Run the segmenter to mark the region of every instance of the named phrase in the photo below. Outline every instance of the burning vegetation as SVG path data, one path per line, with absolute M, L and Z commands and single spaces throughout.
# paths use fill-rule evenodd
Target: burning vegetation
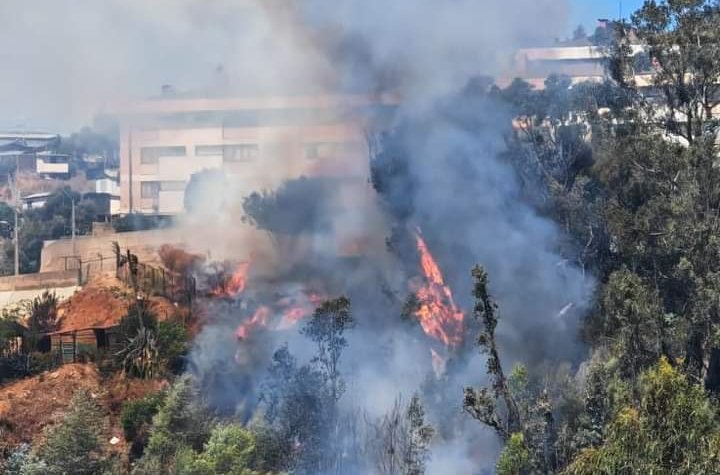
M 420 264 L 423 274 L 422 283 L 415 281 L 411 282 L 411 287 L 417 298 L 417 308 L 414 313 L 426 334 L 437 339 L 448 346 L 457 347 L 462 343 L 464 336 L 464 313 L 456 306 L 451 290 L 445 283 L 441 270 L 429 250 L 418 228 L 416 236 L 418 251 L 420 255 Z
M 306 101 L 313 106 L 284 108 L 283 100 L 253 98 L 272 106 L 261 113 L 221 110 L 223 145 L 205 145 L 205 151 L 222 154 L 223 171 L 199 171 L 185 195 L 188 213 L 177 224 L 187 230 L 187 248 L 165 246 L 159 250 L 164 269 L 147 266 L 128 250 L 117 262 L 126 284 L 122 305 L 88 286 L 58 311 L 49 293 L 32 309 L 27 330 L 11 314 L 0 319 L 0 371 L 39 376 L 0 388 L 3 471 L 22 474 L 593 475 L 598 473 L 720 474 L 720 167 L 718 167 L 718 109 L 720 109 L 720 4 L 707 0 L 649 1 L 633 17 L 589 37 L 579 28 L 572 40 L 609 56 L 607 75 L 598 84 L 552 74 L 540 89 L 519 79 L 502 89 L 486 75 L 505 49 L 533 38 L 540 14 L 553 21 L 564 16 L 558 1 L 337 0 L 331 8 L 319 1 L 166 2 L 161 17 L 192 17 L 193 29 L 170 28 L 166 32 L 195 31 L 196 24 L 212 26 L 210 46 L 217 47 L 224 32 L 252 35 L 233 55 L 261 52 L 241 66 L 244 94 L 281 90 L 292 105 Z M 96 366 L 65 366 L 41 353 L 36 336 L 82 325 L 85 337 L 103 341 L 102 352 L 79 348 L 75 332 L 69 356 Z M 374 92 L 327 110 L 337 94 L 350 90 Z M 226 146 L 226 123 L 242 123 L 242 143 Z M 120 402 L 133 388 L 127 381 L 152 381 L 132 401 Z M 106 383 L 127 386 L 115 396 L 97 398 Z M 183 128 L 216 116 L 204 113 L 183 116 Z M 17 427 L 32 417 L 32 403 L 41 402 L 32 432 Z M 152 306 L 157 293 L 183 297 Z M 70 400 L 51 393 L 86 388 Z M 165 193 L 163 180 L 139 192 Z M 357 160 L 359 144 L 369 160 Z

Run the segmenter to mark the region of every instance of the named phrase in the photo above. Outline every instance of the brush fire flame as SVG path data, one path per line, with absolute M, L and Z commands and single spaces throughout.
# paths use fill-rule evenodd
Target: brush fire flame
M 268 323 L 268 320 L 271 314 L 271 309 L 266 306 L 261 306 L 256 309 L 253 315 L 239 326 L 236 331 L 236 335 L 238 339 L 246 339 L 256 327 L 266 327 Z
M 244 261 L 239 263 L 230 278 L 214 289 L 210 292 L 215 296 L 226 296 L 233 297 L 243 292 L 246 288 L 250 266 L 250 261 Z
M 430 252 L 418 228 L 416 235 L 417 246 L 420 256 L 420 261 L 425 283 L 416 282 L 413 289 L 419 301 L 419 305 L 415 313 L 424 332 L 428 335 L 441 341 L 447 346 L 457 346 L 461 344 L 464 336 L 464 314 L 456 305 L 450 288 L 445 284 L 443 275 L 436 261 Z
M 279 300 L 274 305 L 262 305 L 258 307 L 252 316 L 239 325 L 236 331 L 237 338 L 241 340 L 247 339 L 253 332 L 262 328 L 275 331 L 286 330 L 295 326 L 303 319 L 309 316 L 320 304 L 324 300 L 323 296 L 317 293 L 309 292 L 308 293 L 302 292 L 299 297 L 286 297 Z

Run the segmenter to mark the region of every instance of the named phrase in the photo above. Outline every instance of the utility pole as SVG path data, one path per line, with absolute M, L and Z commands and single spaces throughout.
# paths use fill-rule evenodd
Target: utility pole
M 133 170 L 132 163 L 133 159 L 132 150 L 133 145 L 132 140 L 132 125 L 129 125 L 128 128 L 128 173 L 129 193 L 128 197 L 129 201 L 129 214 L 133 214 Z
M 13 181 L 14 227 L 14 274 L 16 278 L 19 276 L 19 229 L 18 208 L 20 200 L 19 197 L 18 183 L 19 165 L 19 155 L 16 155 L 16 173 Z
M 76 241 L 76 224 L 75 201 L 74 196 L 68 192 L 65 188 L 60 189 L 71 202 L 71 236 L 72 254 L 74 258 L 77 258 Z
M 71 211 L 72 229 L 71 234 L 72 232 L 72 248 L 73 256 L 77 256 L 76 247 L 76 239 L 75 241 L 76 233 L 76 229 L 75 206 L 75 202 L 74 198 L 71 198 Z

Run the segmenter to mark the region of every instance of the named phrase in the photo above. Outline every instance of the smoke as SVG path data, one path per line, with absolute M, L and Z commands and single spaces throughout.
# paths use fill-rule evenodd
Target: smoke
M 349 296 L 358 326 L 347 335 L 349 345 L 343 354 L 342 369 L 349 390 L 339 403 L 342 414 L 349 416 L 360 411 L 368 418 L 378 418 L 391 409 L 398 395 L 420 394 L 439 435 L 429 468 L 430 474 L 473 473 L 493 467 L 498 444 L 493 435 L 461 413 L 462 386 L 484 384 L 485 364 L 472 348 L 470 268 L 476 263 L 485 266 L 491 278 L 491 290 L 501 307 L 500 346 L 505 365 L 520 361 L 538 367 L 549 362 L 576 360 L 580 350 L 575 333 L 593 283 L 560 256 L 561 231 L 523 202 L 513 170 L 502 158 L 512 119 L 503 105 L 489 97 L 479 77 L 502 73 L 518 46 L 541 44 L 563 30 L 566 11 L 563 2 L 516 0 L 494 3 L 466 0 L 335 1 L 331 8 L 319 0 L 296 2 L 270 2 L 253 11 L 261 23 L 279 35 L 272 40 L 278 54 L 263 54 L 257 65 L 271 76 L 263 89 L 258 83 L 246 90 L 272 90 L 278 94 L 319 88 L 325 92 L 393 92 L 403 98 L 391 121 L 392 132 L 377 140 L 374 159 L 360 174 L 356 165 L 329 174 L 345 180 L 341 186 L 327 187 L 327 180 L 290 179 L 274 191 L 261 188 L 250 199 L 242 188 L 226 190 L 224 217 L 198 214 L 185 221 L 206 248 L 223 249 L 231 257 L 233 246 L 247 251 L 247 241 L 238 230 L 241 214 L 272 235 L 272 262 L 255 266 L 248 288 L 239 305 L 213 310 L 217 315 L 202 329 L 192 354 L 192 368 L 218 407 L 251 417 L 273 350 L 285 344 L 300 364 L 310 362 L 315 348 L 296 330 L 271 323 L 239 343 L 230 335 L 260 307 L 303 289 L 319 290 L 325 297 Z M 466 310 L 468 329 L 467 349 L 452 351 L 423 334 L 414 318 L 400 318 L 410 279 L 418 274 L 417 255 L 406 246 L 416 227 L 421 228 L 462 308 Z M 235 53 L 262 44 L 256 26 L 241 34 Z M 441 358 L 450 358 L 444 375 L 434 374 L 432 350 Z M 362 253 L 342 252 L 347 242 L 361 242 Z M 282 321 L 281 310 L 271 305 L 270 322 Z M 375 195 L 360 181 L 372 173 Z M 266 169 L 276 182 L 288 170 Z M 256 73 L 248 82 L 263 82 L 267 76 Z M 396 245 L 390 253 L 384 243 L 386 236 Z
M 377 196 L 368 185 L 370 163 L 354 163 L 331 172 L 339 184 L 328 188 L 326 180 L 290 181 L 275 195 L 262 187 L 280 180 L 288 170 L 267 166 L 256 196 L 247 201 L 246 190 L 227 179 L 220 190 L 199 186 L 199 211 L 185 220 L 189 248 L 212 251 L 212 258 L 255 257 L 246 292 L 233 302 L 208 306 L 206 323 L 194 343 L 190 365 L 216 407 L 251 417 L 273 351 L 284 343 L 301 364 L 311 359 L 314 349 L 295 327 L 260 330 L 238 343 L 236 328 L 262 306 L 307 291 L 319 291 L 326 297 L 349 296 L 358 325 L 349 335 L 342 362 L 348 390 L 340 405 L 346 415 L 358 410 L 377 418 L 390 409 L 399 394 L 420 393 L 442 437 L 429 468 L 431 474 L 473 473 L 493 465 L 496 446 L 492 435 L 461 414 L 462 386 L 483 383 L 485 366 L 481 356 L 458 351 L 443 377 L 434 376 L 431 348 L 445 358 L 453 354 L 424 335 L 415 320 L 400 317 L 410 278 L 417 274 L 417 257 L 402 244 L 420 226 L 462 308 L 471 308 L 469 271 L 474 264 L 486 266 L 501 310 L 500 344 L 505 364 L 573 359 L 577 356 L 575 329 L 593 283 L 560 256 L 561 231 L 523 202 L 511 167 L 501 159 L 511 119 L 504 106 L 468 84 L 482 76 L 499 74 L 507 68 L 517 47 L 546 43 L 566 29 L 567 6 L 560 0 L 322 0 L 105 0 L 55 0 L 40 7 L 26 0 L 5 0 L 0 7 L 0 61 L 6 66 L 0 78 L 1 123 L 73 129 L 100 110 L 113 111 L 169 82 L 181 90 L 220 93 L 290 95 L 297 93 L 393 92 L 403 99 L 389 123 L 395 131 L 380 141 L 372 170 Z M 262 232 L 241 221 L 244 204 L 267 213 Z M 282 308 L 273 307 L 268 321 L 282 322 Z M 399 244 L 392 253 L 387 251 L 384 238 L 392 236 Z M 268 209 L 262 196 L 276 198 Z
M 0 80 L 0 101 L 3 105 L 0 125 L 9 127 L 50 128 L 66 133 L 88 123 L 97 112 L 113 113 L 130 101 L 159 93 L 160 84 L 173 84 L 182 92 L 226 88 L 245 93 L 264 92 L 278 94 L 342 84 L 360 89 L 384 85 L 388 80 L 402 77 L 407 90 L 423 93 L 447 92 L 476 72 L 496 73 L 516 46 L 551 39 L 564 29 L 567 12 L 563 2 L 551 0 L 513 0 L 507 1 L 453 0 L 337 1 L 329 9 L 326 1 L 250 0 L 111 0 L 59 0 L 40 2 L 5 0 L 0 4 L 0 63 L 4 68 Z
M 501 310 L 500 347 L 505 365 L 522 362 L 538 368 L 556 361 L 575 361 L 581 350 L 575 333 L 592 288 L 592 281 L 563 259 L 558 248 L 563 240 L 559 229 L 524 203 L 512 168 L 501 159 L 512 119 L 504 105 L 489 96 L 479 77 L 501 73 L 517 47 L 538 44 L 557 35 L 564 25 L 565 9 L 563 2 L 511 0 L 498 4 L 467 0 L 336 1 L 331 8 L 317 0 L 293 3 L 272 2 L 256 12 L 279 31 L 290 24 L 303 42 L 285 45 L 291 59 L 313 58 L 301 65 L 301 78 L 315 78 L 323 91 L 395 92 L 403 99 L 391 120 L 392 132 L 377 140 L 373 162 L 364 164 L 366 179 L 371 173 L 377 196 L 360 183 L 357 164 L 330 175 L 345 179 L 342 185 L 328 188 L 325 180 L 290 179 L 274 192 L 259 188 L 249 200 L 242 189 L 228 190 L 226 218 L 214 218 L 214 226 L 207 226 L 207 216 L 193 216 L 185 222 L 216 249 L 242 247 L 247 241 L 238 235 L 242 203 L 250 220 L 273 236 L 273 263 L 251 275 L 249 287 L 268 288 L 283 296 L 311 286 L 328 297 L 348 295 L 358 327 L 349 332 L 341 367 L 349 390 L 340 402 L 341 413 L 349 416 L 359 411 L 372 420 L 388 412 L 399 395 L 421 394 L 430 420 L 440 432 L 429 467 L 430 474 L 471 473 L 493 468 L 498 444 L 493 435 L 461 413 L 462 386 L 484 384 L 485 361 L 472 350 L 473 328 L 468 310 L 472 306 L 470 270 L 475 263 L 485 266 Z M 193 369 L 218 406 L 251 416 L 270 358 L 270 350 L 285 344 L 301 364 L 311 360 L 315 348 L 294 329 L 259 330 L 239 344 L 228 336 L 261 305 L 282 297 L 261 291 L 243 295 L 240 308 L 217 310 L 222 316 L 204 327 L 192 354 Z M 424 335 L 414 318 L 400 318 L 410 279 L 418 274 L 417 253 L 406 247 L 416 227 L 420 227 L 467 317 L 467 349 L 452 351 Z M 265 56 L 263 66 L 271 71 L 289 71 L 285 56 Z M 439 358 L 450 358 L 444 375 L 436 375 L 431 348 Z M 339 242 L 363 242 L 361 253 L 343 253 Z M 273 83 L 277 91 L 288 93 L 298 84 Z M 280 178 L 287 170 L 267 169 L 266 173 Z M 281 321 L 280 310 L 274 309 L 269 321 Z M 391 253 L 384 244 L 386 236 L 394 245 Z
M 456 91 L 474 76 L 499 74 L 509 64 L 516 49 L 521 46 L 546 44 L 564 29 L 567 17 L 567 7 L 565 1 L 547 0 L 511 0 L 507 1 L 457 0 L 448 1 L 426 0 L 363 1 L 343 0 L 333 2 L 333 8 L 327 8 L 322 0 L 310 0 L 302 2 L 304 15 L 312 25 L 321 25 L 332 31 L 340 32 L 346 41 L 337 42 L 333 64 L 342 63 L 345 81 L 350 84 L 387 86 L 388 79 L 403 91 L 404 96 L 425 103 L 430 103 L 437 98 Z
M 219 91 L 229 89 L 251 94 L 270 91 L 276 94 L 298 88 L 306 89 L 322 83 L 331 72 L 329 64 L 312 44 L 313 39 L 291 19 L 291 2 L 280 0 L 259 1 L 241 0 L 105 0 L 58 0 L 39 2 L 20 0 L 4 0 L 0 5 L 0 62 L 4 68 L 0 79 L 1 127 L 46 128 L 63 132 L 72 131 L 90 122 L 96 113 L 112 114 L 124 109 L 132 101 L 158 94 L 162 84 L 172 84 L 180 91 Z

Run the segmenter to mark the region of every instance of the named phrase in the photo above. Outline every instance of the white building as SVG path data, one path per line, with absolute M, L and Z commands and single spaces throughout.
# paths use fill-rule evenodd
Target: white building
M 169 215 L 183 212 L 186 186 L 194 173 L 208 169 L 223 169 L 232 179 L 234 188 L 241 194 L 275 187 L 285 180 L 303 175 L 333 174 L 356 177 L 358 183 L 367 183 L 367 145 L 366 141 L 367 117 L 386 107 L 395 107 L 393 98 L 362 95 L 271 97 L 188 97 L 169 94 L 159 98 L 143 101 L 118 114 L 120 118 L 120 179 L 121 213 L 137 213 Z

